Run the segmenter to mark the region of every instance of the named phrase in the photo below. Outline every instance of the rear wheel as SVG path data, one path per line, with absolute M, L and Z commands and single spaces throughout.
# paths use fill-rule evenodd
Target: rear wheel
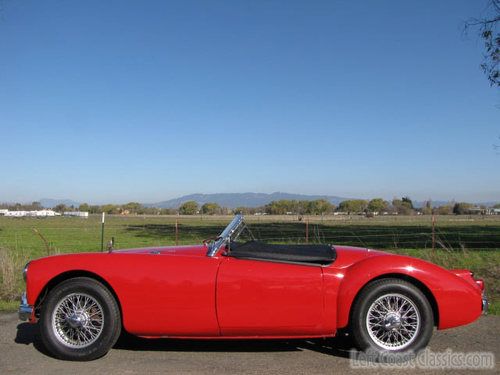
M 40 321 L 41 338 L 44 345 L 51 354 L 60 359 L 83 361 L 91 360 L 104 356 L 116 342 L 120 334 L 121 328 L 121 321 L 119 307 L 114 297 L 106 287 L 94 279 L 83 277 L 77 277 L 63 282 L 50 291 L 42 307 Z
M 432 335 L 434 325 L 432 308 L 424 294 L 412 284 L 400 279 L 391 278 L 378 280 L 371 283 L 362 290 L 353 307 L 351 326 L 354 340 L 360 350 L 371 351 L 379 354 L 396 353 L 414 353 L 423 348 L 427 345 Z

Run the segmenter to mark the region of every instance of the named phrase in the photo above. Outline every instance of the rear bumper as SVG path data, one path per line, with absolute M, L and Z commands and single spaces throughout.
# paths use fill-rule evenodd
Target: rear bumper
M 19 319 L 23 321 L 26 321 L 30 319 L 33 313 L 33 308 L 32 306 L 28 304 L 26 294 L 24 291 L 21 297 L 21 301 L 18 312 Z

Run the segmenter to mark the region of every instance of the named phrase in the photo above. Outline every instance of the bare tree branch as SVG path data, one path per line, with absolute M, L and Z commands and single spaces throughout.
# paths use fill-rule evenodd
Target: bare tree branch
M 485 52 L 483 55 L 483 62 L 479 65 L 485 74 L 486 74 L 491 86 L 496 86 L 500 87 L 500 34 L 498 31 L 498 26 L 500 23 L 500 0 L 489 0 L 487 8 L 488 13 L 483 19 L 472 18 L 465 22 L 464 31 L 467 34 L 469 27 L 478 28 L 479 35 L 484 41 Z

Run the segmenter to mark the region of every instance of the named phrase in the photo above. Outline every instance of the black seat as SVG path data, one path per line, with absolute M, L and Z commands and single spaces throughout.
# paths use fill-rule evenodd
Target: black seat
M 336 258 L 336 251 L 331 245 L 281 245 L 271 244 L 255 241 L 250 241 L 245 243 L 231 242 L 229 256 L 237 258 L 264 260 L 299 263 L 322 265 L 327 265 L 332 263 Z

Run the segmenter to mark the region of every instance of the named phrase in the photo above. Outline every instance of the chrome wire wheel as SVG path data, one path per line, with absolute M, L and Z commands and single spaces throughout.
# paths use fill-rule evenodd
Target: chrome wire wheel
M 375 300 L 370 306 L 366 318 L 366 327 L 369 335 L 375 344 L 385 350 L 394 351 L 403 349 L 411 344 L 417 338 L 421 323 L 421 319 L 419 311 L 414 302 L 408 297 L 401 294 L 392 293 L 383 295 Z
M 99 302 L 93 297 L 87 294 L 81 293 L 73 293 L 63 297 L 57 304 L 52 315 L 52 331 L 59 342 L 70 348 L 84 348 L 90 345 L 96 341 L 102 333 L 104 326 L 104 318 L 103 309 Z

